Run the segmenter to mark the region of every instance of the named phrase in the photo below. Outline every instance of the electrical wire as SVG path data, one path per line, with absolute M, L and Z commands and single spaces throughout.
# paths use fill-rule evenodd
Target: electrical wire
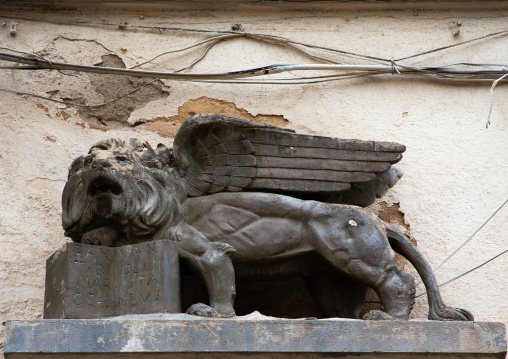
M 471 80 L 477 79 L 487 79 L 491 77 L 508 74 L 508 70 L 504 69 L 499 69 L 495 70 L 491 69 L 473 70 L 466 68 L 411 67 L 407 66 L 397 65 L 393 62 L 391 66 L 385 65 L 355 65 L 333 64 L 286 64 L 270 65 L 258 68 L 237 71 L 217 73 L 201 73 L 201 74 L 136 70 L 120 68 L 92 66 L 67 63 L 0 52 L 0 60 L 2 60 L 35 66 L 39 66 L 42 69 L 53 69 L 116 75 L 126 75 L 140 77 L 147 77 L 177 80 L 213 80 L 232 79 L 261 76 L 291 71 L 325 70 L 328 71 L 363 71 L 367 72 L 371 71 L 398 74 L 404 73 L 408 74 L 417 75 L 421 73 L 452 76 L 453 75 L 469 75 Z M 504 80 L 503 77 L 496 81 Z M 484 74 L 490 76 L 485 78 Z
M 184 47 L 164 52 L 129 69 L 111 68 L 60 63 L 48 60 L 39 55 L 1 47 L 1 49 L 35 57 L 18 56 L 0 52 L 0 59 L 27 64 L 31 66 L 4 66 L 0 69 L 19 70 L 55 69 L 65 75 L 71 75 L 60 71 L 65 70 L 90 72 L 106 74 L 126 75 L 198 82 L 240 84 L 265 84 L 276 85 L 299 84 L 310 84 L 384 74 L 400 75 L 409 76 L 423 76 L 429 79 L 448 82 L 488 82 L 493 81 L 491 88 L 491 99 L 486 126 L 490 125 L 490 116 L 493 104 L 493 91 L 497 84 L 508 76 L 507 66 L 499 64 L 483 64 L 461 63 L 436 67 L 415 67 L 398 64 L 396 62 L 461 45 L 498 35 L 507 34 L 508 30 L 499 31 L 455 44 L 430 50 L 395 60 L 391 60 L 325 47 L 303 43 L 278 36 L 232 31 L 200 31 L 199 29 L 165 28 L 167 30 L 190 31 L 220 34 Z M 314 64 L 300 65 L 272 65 L 254 69 L 223 73 L 209 74 L 190 74 L 181 72 L 190 68 L 202 60 L 213 46 L 222 41 L 239 37 L 243 37 L 265 42 L 269 42 L 288 47 L 312 59 L 330 65 L 326 67 Z M 187 50 L 210 43 L 201 55 L 189 65 L 172 72 L 163 72 L 134 70 L 165 55 Z M 341 75 L 302 77 L 298 79 L 240 80 L 247 77 L 267 75 L 276 73 L 302 70 L 341 70 L 346 71 L 355 70 L 366 71 L 362 74 L 358 73 Z M 365 65 L 344 65 L 332 59 L 313 54 L 300 47 L 317 50 L 333 54 L 351 57 L 384 64 L 384 68 Z M 504 67 L 495 71 L 491 69 L 468 70 L 467 67 Z M 466 66 L 466 69 L 450 68 L 455 65 Z M 122 26 L 137 27 L 132 25 L 121 24 Z M 94 24 L 112 26 L 114 24 Z M 149 27 L 159 29 L 159 27 Z
M 10 16 L 1 14 L 0 18 L 48 23 L 52 24 L 72 26 L 91 27 L 102 28 L 100 27 L 114 28 L 123 31 L 131 29 L 132 30 L 143 30 L 152 32 L 155 31 L 161 32 L 166 31 L 195 33 L 212 33 L 231 34 L 236 32 L 230 31 L 211 30 L 177 27 L 157 26 L 137 25 L 133 25 L 122 23 L 113 23 L 101 22 L 99 23 L 86 20 L 82 21 L 68 21 L 54 20 L 39 18 L 36 19 L 24 16 Z
M 177 49 L 164 52 L 152 58 L 134 66 L 133 66 L 128 69 L 134 69 L 151 62 L 160 57 L 165 55 L 184 51 L 201 45 L 210 42 L 215 42 L 211 45 L 213 45 L 216 43 L 221 40 L 229 39 L 241 36 L 244 36 L 244 34 L 232 34 L 228 35 L 218 36 L 211 37 L 207 39 L 190 45 L 182 48 Z
M 82 21 L 65 21 L 40 18 L 35 19 L 30 17 L 15 15 L 17 16 L 10 16 L 2 15 L 1 18 L 49 23 L 63 25 L 89 27 L 104 27 L 115 28 L 120 31 L 131 30 L 143 30 L 163 32 L 168 31 L 194 33 L 210 33 L 224 35 L 232 35 L 239 33 L 236 31 L 228 31 L 212 30 L 178 27 L 153 26 L 141 25 L 135 25 L 114 23 Z M 500 35 L 508 34 L 508 28 L 490 33 L 471 39 L 463 41 L 457 43 L 428 50 L 411 55 L 395 59 L 395 61 L 402 61 L 441 51 L 455 47 Z M 362 55 L 340 50 L 313 45 L 305 44 L 300 42 L 294 41 L 270 35 L 251 34 L 262 36 L 277 38 L 292 42 L 294 44 L 298 44 L 317 49 L 330 51 L 347 55 L 375 61 L 380 61 L 385 62 L 389 60 L 373 56 Z
M 508 199 L 504 201 L 504 202 L 476 231 L 446 258 L 434 269 L 432 270 L 435 272 L 440 268 L 452 257 L 470 241 L 493 217 L 508 203 Z M 414 286 L 416 287 L 422 283 L 422 281 L 420 281 Z
M 508 34 L 508 29 L 503 30 L 491 33 L 475 38 L 468 40 L 467 40 L 450 45 L 432 49 L 409 56 L 403 57 L 396 60 L 397 61 L 401 61 L 410 59 L 428 54 L 437 52 L 455 47 L 463 45 L 469 43 L 474 42 L 491 37 L 499 35 Z
M 35 19 L 27 17 L 17 16 L 2 16 L 2 18 L 51 23 L 53 24 L 92 27 L 114 27 L 122 31 L 132 29 L 130 30 L 169 31 L 195 33 L 211 33 L 226 37 L 244 36 L 258 39 L 271 40 L 275 42 L 283 42 L 287 45 L 290 43 L 294 45 L 299 45 L 324 51 L 336 53 L 347 56 L 384 63 L 389 62 L 389 60 L 376 57 L 358 54 L 351 52 L 330 48 L 307 44 L 300 42 L 273 35 L 255 34 L 233 31 L 208 30 L 176 27 L 153 26 L 104 23 L 98 23 L 86 21 L 77 21 L 73 22 L 65 21 L 60 21 L 44 19 Z
M 299 45 L 312 48 L 319 48 L 314 46 L 271 35 L 267 35 L 244 33 L 234 33 L 236 34 L 231 34 L 211 37 L 205 40 L 193 44 L 186 47 L 164 52 L 148 60 L 129 68 L 133 69 L 151 62 L 160 57 L 165 55 L 183 51 L 212 41 L 213 42 L 208 48 L 208 50 L 221 41 L 241 37 L 258 40 L 258 41 L 274 43 L 280 46 L 288 47 L 297 52 L 302 54 L 307 57 L 320 62 L 340 64 L 339 62 L 320 56 L 314 55 L 296 46 Z M 370 60 L 371 57 L 338 50 L 324 48 L 320 48 L 321 50 L 325 50 L 329 52 L 338 53 L 344 55 Z M 385 62 L 383 63 L 389 62 L 389 60 L 379 59 Z M 202 59 L 201 57 L 198 61 Z
M 103 106 L 119 101 L 124 98 L 129 96 L 154 83 L 159 79 L 155 79 L 152 81 L 148 82 L 124 95 L 121 95 L 115 99 L 105 102 L 97 104 L 89 105 L 85 104 L 81 104 L 67 101 L 59 100 L 54 99 L 35 94 L 0 88 L 0 91 L 12 93 L 20 95 L 24 95 L 42 99 L 71 106 L 81 107 L 86 108 L 98 107 Z
M 441 287 L 454 281 L 464 276 L 469 274 L 478 269 L 489 263 L 499 257 L 508 252 L 508 248 L 500 253 L 494 256 L 473 268 L 445 282 L 438 285 L 440 287 Z M 423 292 L 415 296 L 415 298 L 417 298 L 427 294 L 427 292 Z
M 490 118 L 492 110 L 494 98 L 494 94 L 493 92 L 498 83 L 502 80 L 507 76 L 508 76 L 508 73 L 500 77 L 496 80 L 493 83 L 490 89 L 490 102 L 488 114 L 486 124 L 486 128 L 488 128 L 490 124 Z
M 175 71 L 175 72 L 179 72 L 187 70 L 191 68 L 202 60 L 204 59 L 204 58 L 208 53 L 220 40 L 218 41 L 212 42 L 203 52 L 200 56 L 193 61 L 190 65 L 186 66 Z

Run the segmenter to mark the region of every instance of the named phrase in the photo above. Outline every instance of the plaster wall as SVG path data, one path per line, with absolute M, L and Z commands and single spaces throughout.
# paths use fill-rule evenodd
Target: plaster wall
M 508 198 L 508 103 L 504 101 L 508 88 L 501 85 L 496 88 L 490 128 L 485 128 L 490 98 L 490 84 L 445 83 L 390 75 L 305 85 L 243 85 L 198 83 L 163 80 L 147 85 L 147 80 L 54 71 L 17 71 L 1 69 L 0 77 L 0 320 L 41 318 L 46 258 L 66 242 L 61 225 L 60 197 L 72 159 L 86 152 L 95 141 L 111 137 L 137 137 L 154 145 L 160 142 L 170 145 L 178 124 L 190 113 L 213 112 L 271 122 L 305 133 L 337 137 L 400 142 L 408 147 L 399 166 L 406 174 L 383 199 L 389 206 L 397 202 L 420 249 L 435 267 L 476 231 Z M 100 63 L 131 67 L 166 51 L 187 46 L 239 24 L 247 32 L 275 35 L 306 43 L 390 59 L 395 59 L 481 36 L 507 28 L 508 12 L 484 9 L 447 11 L 427 10 L 306 10 L 245 8 L 240 11 L 212 10 L 101 10 L 88 9 L 52 11 L 0 9 L 0 47 L 37 53 L 51 60 L 91 65 Z M 508 253 L 440 289 L 447 304 L 469 309 L 479 321 L 508 321 L 508 301 L 506 297 Z M 311 59 L 287 47 L 242 38 L 219 42 L 190 70 L 195 73 L 233 71 L 280 63 L 312 63 Z M 468 270 L 508 248 L 508 204 L 453 257 L 435 273 L 440 283 Z M 508 56 L 508 36 L 500 35 L 408 60 L 404 64 L 427 66 L 471 62 L 493 64 L 505 63 Z M 187 66 L 203 53 L 205 47 L 162 57 L 143 68 L 168 72 Z M 112 100 L 141 87 L 139 91 L 106 107 L 86 109 L 14 93 L 23 92 L 65 101 L 96 104 Z M 412 318 L 426 318 L 427 300 L 422 296 L 417 299 Z M 329 55 L 343 63 L 367 64 L 361 59 Z M 208 32 L 159 29 L 159 27 L 194 29 Z M 16 35 L 9 35 L 10 24 L 17 22 Z M 459 35 L 454 35 L 454 22 L 461 22 Z M 293 78 L 304 74 L 294 73 L 286 76 Z M 385 207 L 376 204 L 374 211 Z

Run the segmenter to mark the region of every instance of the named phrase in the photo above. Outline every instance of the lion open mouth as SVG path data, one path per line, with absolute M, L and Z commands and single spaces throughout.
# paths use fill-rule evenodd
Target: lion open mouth
M 113 195 L 117 196 L 121 194 L 123 190 L 120 184 L 116 181 L 107 177 L 99 176 L 93 180 L 90 184 L 88 188 L 88 192 L 90 196 L 95 197 L 99 197 L 102 195 Z

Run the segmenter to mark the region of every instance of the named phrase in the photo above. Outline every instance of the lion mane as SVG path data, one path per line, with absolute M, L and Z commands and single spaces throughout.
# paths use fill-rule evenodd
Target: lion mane
M 107 227 L 115 233 L 116 245 L 136 243 L 151 238 L 157 239 L 174 237 L 172 231 L 181 218 L 177 196 L 183 191 L 183 185 L 178 191 L 176 177 L 167 169 L 171 159 L 171 151 L 161 144 L 154 150 L 147 144 L 133 138 L 125 142 L 118 139 L 109 139 L 95 144 L 86 156 L 81 156 L 74 160 L 69 169 L 68 180 L 64 188 L 62 198 L 62 223 L 66 236 L 77 242 L 83 242 L 83 236 L 94 230 Z

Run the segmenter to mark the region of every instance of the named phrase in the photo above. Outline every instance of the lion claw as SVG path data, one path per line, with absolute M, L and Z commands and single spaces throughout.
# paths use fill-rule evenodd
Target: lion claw
M 220 242 L 212 242 L 213 249 L 219 252 L 227 255 L 231 255 L 236 253 L 236 251 L 234 247 L 228 244 Z
M 234 313 L 230 314 L 222 314 L 220 313 L 215 309 L 209 306 L 202 303 L 196 303 L 198 304 L 193 304 L 186 312 L 186 314 L 204 317 L 215 318 L 227 318 L 235 316 L 235 314 Z

